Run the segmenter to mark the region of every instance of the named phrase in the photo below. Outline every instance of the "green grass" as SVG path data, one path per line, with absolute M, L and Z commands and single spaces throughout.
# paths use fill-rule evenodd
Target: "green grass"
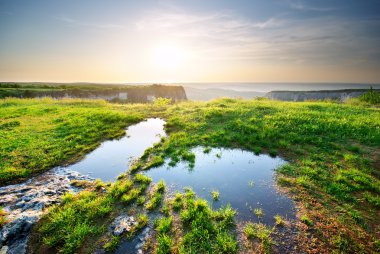
M 260 208 L 255 208 L 253 211 L 255 215 L 259 218 L 262 218 L 264 214 L 263 210 Z
M 0 104 L 0 185 L 15 181 L 24 179 L 30 176 L 66 162 L 72 162 L 84 157 L 82 156 L 97 147 L 102 140 L 120 137 L 127 126 L 142 120 L 141 114 L 132 109 L 122 110 L 103 101 L 35 99 L 1 99 Z
M 84 191 L 76 195 L 70 194 L 66 194 L 63 199 L 63 203 L 61 206 L 53 207 L 46 217 L 46 222 L 38 229 L 43 235 L 43 243 L 50 247 L 58 247 L 61 253 L 74 253 L 83 243 L 86 238 L 90 235 L 96 235 L 102 232 L 102 228 L 96 223 L 98 219 L 102 218 L 111 212 L 113 207 L 112 205 L 113 201 L 110 196 L 98 196 L 95 192 Z
M 371 89 L 367 92 L 361 95 L 359 98 L 360 101 L 372 104 L 379 105 L 380 103 L 380 92 L 373 90 L 371 86 Z
M 149 220 L 149 219 L 148 215 L 144 214 L 140 214 L 142 213 L 138 214 L 137 221 L 138 223 L 137 228 L 139 229 L 143 228 L 148 224 Z
M 177 192 L 175 195 L 175 196 L 172 202 L 172 206 L 173 210 L 178 211 L 182 209 L 183 207 L 183 195 L 181 193 Z
M 264 153 L 285 158 L 289 163 L 278 170 L 278 183 L 288 189 L 297 199 L 302 209 L 306 210 L 309 219 L 316 222 L 312 228 L 324 234 L 312 233 L 315 240 L 331 252 L 346 248 L 346 252 L 376 252 L 380 236 L 378 213 L 379 209 L 380 181 L 379 182 L 380 109 L 364 103 L 304 102 L 300 103 L 263 100 L 251 100 L 219 99 L 208 102 L 188 102 L 171 105 L 112 105 L 102 101 L 32 99 L 34 100 L 5 99 L 0 101 L 0 183 L 4 184 L 48 169 L 56 165 L 76 160 L 96 147 L 102 140 L 123 135 L 125 127 L 140 120 L 144 117 L 162 117 L 167 121 L 166 130 L 169 135 L 153 148 L 146 152 L 134 171 L 162 164 L 166 158 L 171 160 L 173 166 L 181 160 L 187 161 L 190 167 L 195 165 L 195 156 L 189 150 L 196 146 L 213 147 L 240 148 L 257 153 Z M 133 188 L 139 188 L 145 191 L 147 184 L 120 182 L 109 187 L 110 199 L 119 200 Z M 96 234 L 93 224 L 85 224 L 63 232 L 62 237 L 66 239 L 76 232 L 77 236 L 72 243 L 76 246 L 82 244 L 82 234 Z M 153 195 L 149 196 L 143 207 L 154 209 L 160 205 L 163 198 L 162 193 L 155 191 Z M 189 213 L 186 200 L 194 194 L 187 190 L 180 200 L 175 201 L 182 217 Z M 193 243 L 197 246 L 191 239 L 199 236 L 183 237 L 183 249 L 188 250 Z M 336 239 L 335 244 L 328 241 L 340 232 L 346 232 L 340 239 Z M 221 234 L 217 238 L 223 243 L 229 243 L 225 235 Z M 213 232 L 212 237 L 216 241 L 217 236 Z
M 120 237 L 114 236 L 113 237 L 112 235 L 111 240 L 104 244 L 103 248 L 108 252 L 111 252 L 116 250 L 119 245 L 120 241 Z
M 162 179 L 161 181 L 157 183 L 150 194 L 150 198 L 146 203 L 144 208 L 150 211 L 157 209 L 161 204 L 161 202 L 163 198 L 163 192 L 164 194 L 166 184 L 165 183 Z
M 219 191 L 215 190 L 214 189 L 211 193 L 212 197 L 214 201 L 218 201 L 219 199 L 220 194 Z
M 2 209 L 4 208 L 0 207 L 0 228 L 1 228 L 5 225 L 7 221 L 6 216 L 6 212 Z
M 149 177 L 145 175 L 141 174 L 136 174 L 134 177 L 134 181 L 138 183 L 149 184 L 151 183 L 152 179 Z
M 249 238 L 256 238 L 260 240 L 263 246 L 264 252 L 266 253 L 270 253 L 270 247 L 273 243 L 273 241 L 271 237 L 272 231 L 273 230 L 269 228 L 265 225 L 261 223 L 252 223 L 250 222 L 246 224 L 244 228 L 244 232 L 248 239 Z
M 169 236 L 165 234 L 159 234 L 157 238 L 157 246 L 156 253 L 159 254 L 168 254 L 172 253 L 171 250 L 174 244 L 174 243 L 173 239 Z
M 195 198 L 191 191 L 187 191 L 185 195 L 184 204 L 185 208 L 180 213 L 180 218 L 184 228 L 185 233 L 179 247 L 180 253 L 236 253 L 238 249 L 237 241 L 231 230 L 234 227 L 233 218 L 236 212 L 229 207 L 224 208 L 214 211 L 209 207 L 206 200 L 196 199 Z
M 284 218 L 281 216 L 277 214 L 277 215 L 274 216 L 275 221 L 275 225 L 278 226 L 284 226 L 286 222 Z
M 158 234 L 164 234 L 169 233 L 172 225 L 173 219 L 173 217 L 169 216 L 171 217 L 163 217 L 159 219 L 155 220 L 155 228 Z
M 301 221 L 308 226 L 311 227 L 315 224 L 313 222 L 308 216 L 304 215 L 301 217 Z

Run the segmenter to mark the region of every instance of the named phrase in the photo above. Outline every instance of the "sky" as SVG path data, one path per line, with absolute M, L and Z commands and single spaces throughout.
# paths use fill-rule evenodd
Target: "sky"
M 215 0 L 167 1 L 75 0 L 0 0 L 0 81 L 85 82 L 119 83 L 148 82 L 162 83 L 169 82 L 325 82 L 380 83 L 380 0 L 374 0 L 265 0 Z

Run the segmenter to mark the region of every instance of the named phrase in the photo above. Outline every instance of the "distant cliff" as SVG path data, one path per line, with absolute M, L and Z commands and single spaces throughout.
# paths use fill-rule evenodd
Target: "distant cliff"
M 50 97 L 59 99 L 60 98 L 79 98 L 102 99 L 114 102 L 146 103 L 152 101 L 156 98 L 162 97 L 163 98 L 169 98 L 176 102 L 187 100 L 187 97 L 184 88 L 181 86 L 172 86 L 156 85 L 138 86 L 106 85 L 35 85 L 25 84 L 3 83 L 0 86 L 0 98 L 10 97 L 27 98 L 33 98 Z
M 266 94 L 267 98 L 275 100 L 290 101 L 296 101 L 317 100 L 330 99 L 335 100 L 339 100 L 343 101 L 350 98 L 354 98 L 359 96 L 368 91 L 368 89 L 347 89 L 345 90 L 333 90 L 311 91 L 272 91 Z

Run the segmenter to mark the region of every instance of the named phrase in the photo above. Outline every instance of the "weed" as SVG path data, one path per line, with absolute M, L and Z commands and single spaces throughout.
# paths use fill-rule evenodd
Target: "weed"
M 157 246 L 156 253 L 159 254 L 170 254 L 171 252 L 171 248 L 173 247 L 174 243 L 173 239 L 169 236 L 165 234 L 159 234 L 157 238 Z
M 98 190 L 102 190 L 100 189 L 105 188 L 106 184 L 99 179 L 96 179 L 95 182 L 95 189 Z
M 123 194 L 121 198 L 122 201 L 128 204 L 129 204 L 136 200 L 138 197 L 140 193 L 140 190 L 138 189 L 131 189 L 128 194 Z
M 151 178 L 143 174 L 136 174 L 134 177 L 134 181 L 138 183 L 145 184 L 150 184 L 152 180 Z
M 209 147 L 207 147 L 202 151 L 206 154 L 208 154 L 211 150 L 211 148 Z
M 315 224 L 313 222 L 308 216 L 304 215 L 301 217 L 301 221 L 308 226 L 311 227 Z
M 106 252 L 111 252 L 116 250 L 120 242 L 120 237 L 116 236 L 112 236 L 111 240 L 104 244 L 103 246 L 104 250 L 108 251 Z
M 163 205 L 160 212 L 165 215 L 168 216 L 170 212 L 170 209 L 167 203 L 163 203 L 165 204 Z
M 172 206 L 173 210 L 178 211 L 182 209 L 183 207 L 183 205 L 182 194 L 177 192 L 175 195 L 175 196 L 172 202 Z
M 133 182 L 129 179 L 121 181 L 118 181 L 111 185 L 109 192 L 110 192 L 112 196 L 117 198 L 118 197 L 122 196 L 123 194 L 128 192 L 131 188 L 133 186 Z
M 219 200 L 219 195 L 220 195 L 219 191 L 215 190 L 214 189 L 211 193 L 213 200 L 215 201 Z
M 140 213 L 139 213 L 137 217 L 137 228 L 139 229 L 143 228 L 148 224 L 149 220 L 149 219 L 148 215 Z
M 158 234 L 164 234 L 169 233 L 172 225 L 173 219 L 173 217 L 171 216 L 169 217 L 163 217 L 159 219 L 156 219 L 154 222 L 155 227 Z
M 282 216 L 281 216 L 277 214 L 277 215 L 274 216 L 275 221 L 275 225 L 278 226 L 283 226 L 285 225 L 285 221 L 283 217 L 282 219 Z
M 7 213 L 4 211 L 2 207 L 0 207 L 0 226 L 1 228 L 5 225 L 7 221 L 6 216 Z
M 255 208 L 254 210 L 254 214 L 259 218 L 262 218 L 264 214 L 262 208 Z
M 156 188 L 157 188 L 157 192 L 161 193 L 165 192 L 166 186 L 165 182 L 162 180 L 161 180 L 157 183 Z
M 136 203 L 138 204 L 136 205 L 142 206 L 145 202 L 145 197 L 143 196 L 139 196 L 141 197 L 138 197 Z
M 270 247 L 273 243 L 271 236 L 272 230 L 268 228 L 268 227 L 261 223 L 252 223 L 250 222 L 246 224 L 244 228 L 244 232 L 248 239 L 249 238 L 256 238 L 262 241 L 265 253 L 269 253 L 270 249 Z

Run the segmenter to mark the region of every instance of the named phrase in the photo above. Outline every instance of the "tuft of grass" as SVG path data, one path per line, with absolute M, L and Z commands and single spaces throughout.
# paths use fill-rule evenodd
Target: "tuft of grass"
M 363 94 L 358 98 L 360 101 L 376 105 L 380 104 L 380 92 L 379 92 L 375 90 L 371 87 L 369 91 Z
M 126 173 L 120 173 L 122 174 L 118 175 L 117 180 L 120 180 L 126 177 Z
M 301 218 L 301 221 L 308 226 L 311 227 L 315 224 L 313 222 L 307 215 L 303 215 Z
M 254 214 L 259 218 L 262 218 L 264 214 L 262 208 L 255 208 L 254 210 Z
M 139 196 L 141 197 L 138 197 L 136 203 L 138 203 L 136 204 L 140 206 L 144 205 L 145 201 L 145 197 L 143 196 Z
M 153 191 L 150 195 L 150 198 L 147 203 L 146 201 L 145 208 L 146 209 L 150 211 L 154 210 L 160 206 L 162 199 L 163 194 L 165 190 L 166 186 L 165 182 L 162 179 L 161 181 L 157 183 Z
M 76 187 L 79 188 L 86 188 L 90 186 L 92 186 L 92 182 L 91 181 L 83 180 L 71 180 L 70 183 L 71 185 Z
M 7 213 L 2 209 L 4 208 L 0 207 L 0 227 L 3 227 L 6 223 L 7 222 L 6 215 Z
M 155 193 L 145 205 L 145 209 L 146 209 L 150 211 L 154 210 L 154 209 L 158 208 L 161 203 L 162 199 L 162 194 L 157 192 L 158 193 Z
M 270 151 L 269 149 L 269 154 L 271 157 L 275 157 L 279 154 L 278 153 L 275 149 L 271 149 Z
M 214 201 L 218 201 L 219 199 L 220 194 L 219 191 L 215 190 L 214 189 L 211 193 L 212 197 Z
M 277 214 L 277 215 L 274 216 L 275 221 L 275 225 L 278 226 L 283 226 L 285 225 L 285 221 L 283 217 Z
M 108 252 L 112 252 L 116 250 L 120 243 L 120 237 L 116 236 L 112 236 L 111 240 L 104 244 L 103 246 L 104 250 L 106 250 Z
M 207 154 L 210 153 L 211 149 L 210 147 L 206 147 L 203 151 L 203 153 Z
M 172 237 L 169 236 L 165 234 L 159 234 L 157 237 L 157 242 L 156 253 L 159 254 L 169 254 L 173 252 L 171 250 L 174 245 L 174 241 L 173 241 Z
M 155 220 L 154 223 L 155 228 L 159 235 L 160 234 L 166 234 L 170 232 L 173 220 L 173 217 L 171 216 L 167 217 L 163 217 Z
M 57 206 L 52 208 L 47 216 L 44 224 L 39 228 L 39 232 L 43 235 L 43 242 L 50 247 L 57 247 L 60 252 L 67 253 L 74 253 L 83 243 L 87 236 L 96 235 L 102 230 L 97 226 L 96 221 L 102 218 L 111 212 L 112 208 L 112 196 L 98 196 L 95 192 L 83 191 L 76 195 L 68 194 L 67 193 L 61 206 Z
M 139 213 L 137 217 L 137 229 L 141 229 L 145 227 L 148 223 L 149 222 L 149 218 L 148 215 L 140 213 Z
M 172 206 L 173 210 L 178 211 L 182 209 L 183 207 L 183 199 L 182 201 L 183 195 L 181 193 L 177 192 L 175 195 L 175 196 L 172 202 Z
M 106 187 L 106 184 L 99 179 L 96 179 L 94 183 L 95 185 L 95 189 L 97 190 L 101 190 L 101 189 Z
M 150 184 L 152 180 L 151 178 L 143 174 L 137 173 L 139 174 L 135 174 L 134 179 L 135 182 L 143 184 Z
M 270 248 L 273 243 L 273 241 L 271 237 L 272 229 L 268 228 L 268 227 L 261 223 L 252 223 L 250 222 L 246 224 L 244 228 L 244 232 L 248 239 L 249 238 L 255 238 L 260 240 L 263 246 L 264 252 L 266 253 L 270 253 Z
M 165 202 L 160 211 L 163 215 L 169 216 L 170 210 L 170 209 L 167 203 Z
M 129 194 L 123 194 L 121 198 L 121 200 L 127 204 L 129 204 L 135 201 L 138 197 L 140 193 L 140 191 L 141 190 L 133 188 L 135 189 L 131 189 L 128 193 Z
M 165 184 L 164 180 L 160 180 L 157 184 L 156 186 L 157 190 L 157 192 L 162 193 L 164 193 L 166 188 L 166 182 Z
M 180 253 L 236 253 L 238 249 L 237 242 L 234 235 L 231 231 L 231 227 L 234 226 L 233 217 L 236 211 L 233 210 L 230 206 L 214 211 L 210 208 L 206 200 L 196 199 L 190 189 L 187 189 L 184 200 L 184 207 L 180 213 L 180 219 L 185 230 L 185 233 L 179 245 Z
M 118 198 L 129 191 L 132 188 L 133 184 L 132 180 L 128 179 L 122 181 L 118 181 L 114 183 L 110 186 L 109 191 L 112 196 L 116 198 Z

